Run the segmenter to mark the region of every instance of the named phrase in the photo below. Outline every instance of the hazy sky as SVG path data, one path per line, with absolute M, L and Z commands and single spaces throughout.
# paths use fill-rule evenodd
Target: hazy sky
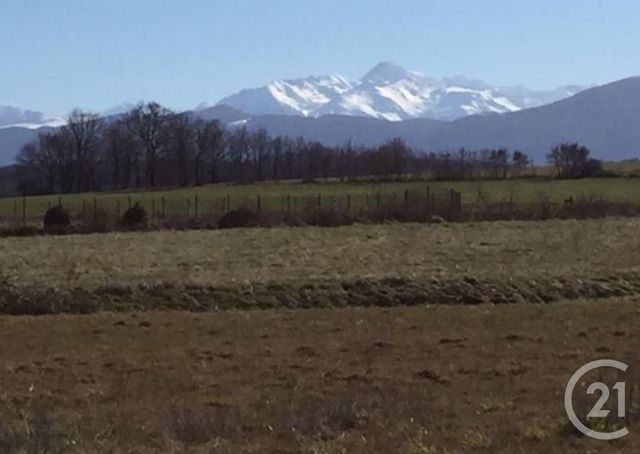
M 275 78 L 337 73 L 356 79 L 380 61 L 390 61 L 433 76 L 467 75 L 498 85 L 524 84 L 533 88 L 548 88 L 567 83 L 598 84 L 640 73 L 640 2 L 633 0 L 191 0 L 0 0 L 0 104 L 9 104 L 61 114 L 76 106 L 102 110 L 125 101 L 155 100 L 174 108 L 190 108 L 203 101 L 213 102 L 239 89 L 261 85 Z

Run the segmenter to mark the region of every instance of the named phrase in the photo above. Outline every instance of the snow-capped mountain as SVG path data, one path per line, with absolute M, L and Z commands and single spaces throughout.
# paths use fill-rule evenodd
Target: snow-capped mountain
M 107 117 L 120 115 L 129 112 L 136 107 L 136 104 L 129 102 L 125 102 L 114 106 L 102 112 L 101 114 L 103 117 Z
M 16 127 L 28 129 L 38 129 L 42 127 L 57 127 L 62 125 L 65 123 L 64 119 L 35 111 L 21 109 L 17 107 L 4 105 L 0 105 L 0 128 L 5 128 Z
M 261 88 L 245 89 L 218 102 L 255 115 L 278 114 L 317 117 L 329 114 L 365 116 L 393 121 L 420 118 L 428 118 L 447 121 L 475 114 L 514 112 L 525 108 L 536 107 L 563 99 L 581 91 L 581 87 L 571 86 L 549 91 L 538 91 L 520 87 L 495 88 L 481 81 L 460 77 L 438 79 L 429 77 L 417 72 L 410 71 L 389 62 L 379 64 L 358 81 L 350 81 L 338 75 L 274 81 Z
M 236 109 L 257 115 L 266 114 L 298 115 L 307 116 L 317 116 L 321 107 L 340 97 L 354 88 L 351 82 L 340 76 L 334 75 L 333 76 L 311 77 L 303 79 L 285 80 L 280 80 L 269 83 L 266 87 L 242 90 L 238 93 L 222 99 L 218 104 L 227 105 Z

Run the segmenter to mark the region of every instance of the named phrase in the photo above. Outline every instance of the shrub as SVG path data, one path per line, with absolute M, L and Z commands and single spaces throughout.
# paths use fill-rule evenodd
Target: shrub
M 601 175 L 604 171 L 603 166 L 601 161 L 596 159 L 589 159 L 584 165 L 582 171 L 582 177 L 596 177 Z
M 353 212 L 349 210 L 336 207 L 315 207 L 306 209 L 302 212 L 301 219 L 304 224 L 325 227 L 330 227 L 354 224 L 357 220 Z
M 230 211 L 223 215 L 218 221 L 218 227 L 222 229 L 232 228 L 253 227 L 260 226 L 263 222 L 263 218 L 261 214 L 247 208 L 239 208 L 239 209 Z
M 57 234 L 66 232 L 71 222 L 70 213 L 61 206 L 55 206 L 46 211 L 43 221 L 43 225 L 45 232 Z
M 122 218 L 122 224 L 126 227 L 132 229 L 138 229 L 145 228 L 147 225 L 148 219 L 146 210 L 139 203 L 135 203 L 132 207 L 125 211 Z

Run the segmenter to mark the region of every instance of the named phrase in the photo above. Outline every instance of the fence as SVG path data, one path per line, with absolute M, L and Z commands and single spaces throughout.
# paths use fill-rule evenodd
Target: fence
M 31 226 L 40 227 L 45 211 L 54 206 L 61 206 L 69 212 L 74 222 L 80 222 L 86 226 L 114 223 L 121 218 L 125 211 L 135 204 L 141 205 L 147 212 L 151 221 L 157 221 L 180 218 L 184 219 L 201 218 L 216 219 L 231 211 L 244 208 L 259 212 L 280 212 L 297 213 L 311 210 L 326 209 L 333 209 L 356 213 L 366 213 L 387 210 L 403 210 L 452 218 L 462 211 L 462 195 L 454 190 L 434 190 L 426 186 L 423 190 L 408 189 L 398 192 L 353 193 L 329 194 L 320 192 L 313 194 L 259 194 L 249 197 L 227 195 L 219 197 L 198 195 L 186 196 L 168 196 L 152 197 L 143 193 L 127 195 L 109 195 L 86 198 L 76 195 L 49 197 L 46 202 L 41 199 L 36 202 L 28 196 L 13 200 L 12 206 L 7 210 L 7 204 L 1 205 L 5 209 L 0 211 L 0 226 L 6 228 Z

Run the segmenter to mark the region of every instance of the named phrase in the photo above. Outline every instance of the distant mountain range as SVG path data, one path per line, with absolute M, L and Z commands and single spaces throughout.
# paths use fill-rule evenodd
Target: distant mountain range
M 534 91 L 523 88 L 490 88 L 481 82 L 458 78 L 437 81 L 390 64 L 380 64 L 358 82 L 351 82 L 338 76 L 315 77 L 293 81 L 279 81 L 262 88 L 242 91 L 211 107 L 204 104 L 189 113 L 195 117 L 220 120 L 228 128 L 246 127 L 251 130 L 263 128 L 273 135 L 299 136 L 331 145 L 342 144 L 350 141 L 355 144 L 376 145 L 395 137 L 403 137 L 414 149 L 445 151 L 461 148 L 478 149 L 504 146 L 525 151 L 539 164 L 552 146 L 562 141 L 577 141 L 589 147 L 597 158 L 612 160 L 640 157 L 640 76 L 593 88 L 567 87 L 548 92 Z M 14 112 L 8 121 L 0 109 L 0 164 L 11 163 L 22 145 L 36 136 L 38 132 L 33 125 L 53 127 L 60 125 L 60 119 L 32 112 L 20 115 Z M 113 115 L 127 110 L 131 106 L 126 104 L 108 111 Z M 10 125 L 11 119 L 18 119 L 17 123 Z
M 15 127 L 29 129 L 37 129 L 43 127 L 57 127 L 62 125 L 66 122 L 61 118 L 45 114 L 41 112 L 26 110 L 11 106 L 0 105 L 0 129 Z
M 568 86 L 549 91 L 535 91 L 523 87 L 495 88 L 481 81 L 460 77 L 436 79 L 403 68 L 392 63 L 380 63 L 356 82 L 338 75 L 274 81 L 263 87 L 244 90 L 221 100 L 220 103 L 254 115 L 293 115 L 307 117 L 317 117 L 328 115 L 362 116 L 395 121 L 419 118 L 427 118 L 446 121 L 460 118 L 468 115 L 511 112 L 547 104 L 573 95 L 582 90 L 580 86 Z

